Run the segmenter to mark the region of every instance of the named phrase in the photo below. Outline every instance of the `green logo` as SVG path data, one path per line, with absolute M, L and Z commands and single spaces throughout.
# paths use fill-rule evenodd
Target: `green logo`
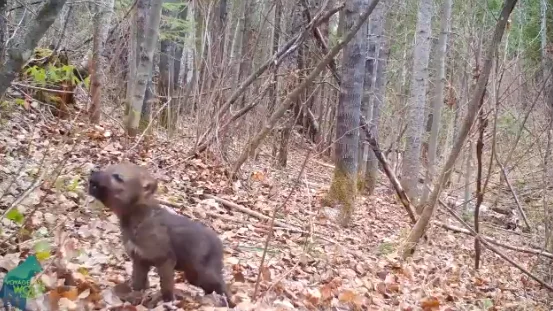
M 34 297 L 33 289 L 31 286 L 31 279 L 38 273 L 42 271 L 42 268 L 36 256 L 34 255 L 30 255 L 19 265 L 7 273 L 4 279 L 0 293 L 0 299 L 3 300 L 5 306 L 9 305 L 25 311 L 27 299 Z

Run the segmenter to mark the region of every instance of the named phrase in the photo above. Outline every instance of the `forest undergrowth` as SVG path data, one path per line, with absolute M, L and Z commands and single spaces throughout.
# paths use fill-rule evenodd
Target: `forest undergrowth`
M 120 242 L 117 218 L 86 194 L 88 174 L 93 167 L 126 160 L 147 166 L 159 180 L 158 196 L 166 205 L 215 229 L 225 244 L 225 276 L 240 310 L 551 310 L 551 299 L 546 290 L 490 251 L 483 251 L 480 271 L 474 271 L 474 239 L 432 225 L 427 234 L 428 238 L 409 261 L 401 262 L 397 253 L 411 225 L 385 175 L 380 173 L 378 188 L 372 197 L 359 196 L 351 226 L 345 229 L 338 226 L 336 219 L 338 211 L 321 205 L 332 175 L 332 167 L 317 155 L 311 155 L 302 176 L 298 177 L 308 149 L 297 141 L 291 149 L 287 169 L 281 170 L 273 168 L 270 150 L 263 150 L 256 162 L 250 161 L 241 172 L 243 177 L 233 182 L 226 177 L 224 166 L 213 158 L 185 159 L 193 144 L 192 134 L 168 139 L 154 135 L 138 143 L 127 141 L 122 127 L 108 120 L 101 126 L 90 127 L 84 120 L 61 121 L 48 116 L 30 106 L 22 106 L 3 114 L 0 132 L 0 205 L 1 219 L 0 278 L 30 252 L 40 254 L 44 271 L 35 278 L 45 293 L 27 304 L 37 310 L 46 310 L 55 304 L 62 310 L 83 310 L 86 305 L 106 310 L 163 310 L 168 306 L 150 305 L 131 306 L 122 302 L 115 287 L 130 277 L 131 265 Z M 182 310 L 221 310 L 199 289 L 188 285 L 180 274 L 176 286 L 186 297 L 171 308 Z M 280 208 L 264 268 L 258 270 L 269 227 L 269 219 L 275 208 Z M 535 255 L 503 250 L 512 259 L 531 270 L 539 260 Z M 493 237 L 509 245 L 524 245 L 524 238 L 506 231 L 493 233 Z M 150 276 L 152 294 L 159 290 L 157 275 L 153 270 Z M 255 303 L 252 298 L 259 271 L 261 275 L 260 289 Z M 458 226 L 442 212 L 435 217 Z M 10 206 L 17 206 L 17 211 L 6 212 Z M 282 206 L 291 191 L 293 196 Z

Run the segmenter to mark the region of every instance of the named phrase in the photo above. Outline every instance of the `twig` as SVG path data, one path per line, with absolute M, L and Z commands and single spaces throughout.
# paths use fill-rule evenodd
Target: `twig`
M 126 20 L 136 5 L 138 1 L 139 0 L 135 0 L 131 6 L 125 14 L 121 20 L 119 20 L 117 24 L 110 30 L 108 35 L 106 39 L 106 43 L 110 40 L 112 36 L 119 27 L 124 20 Z M 79 49 L 84 46 L 91 42 L 93 40 L 93 36 L 92 36 L 88 38 L 84 41 L 84 42 L 80 44 Z
M 7 186 L 0 195 L 0 202 L 8 192 L 8 191 L 18 178 L 23 169 L 31 159 L 30 155 L 30 151 L 33 144 L 29 143 L 28 147 L 25 154 L 24 155 L 26 156 L 25 160 L 19 167 L 17 171 L 13 176 L 13 177 L 10 181 Z
M 529 222 L 525 213 L 521 205 L 517 195 L 515 191 L 510 182 L 505 169 L 501 162 L 500 161 L 498 156 L 496 154 L 496 160 L 500 168 L 502 174 L 515 201 L 517 208 L 521 215 L 523 219 L 528 230 L 531 231 L 531 228 Z
M 308 26 L 300 33 L 286 43 L 270 58 L 248 77 L 242 82 L 225 103 L 219 109 L 214 117 L 208 128 L 199 138 L 195 149 L 191 152 L 190 156 L 204 151 L 213 141 L 217 133 L 213 133 L 213 129 L 217 130 L 216 125 L 233 103 L 241 97 L 241 96 L 252 83 L 267 70 L 277 65 L 287 56 L 291 54 L 294 50 L 298 48 L 305 38 L 310 29 L 329 19 L 334 14 L 342 8 L 343 4 L 324 13 L 317 14 Z
M 3 214 L 0 218 L 0 222 L 5 218 L 9 211 L 16 207 L 37 188 L 40 186 L 46 173 L 46 169 L 43 169 L 40 176 L 36 179 L 34 183 L 20 196 L 19 196 Z
M 376 157 L 382 165 L 386 174 L 395 190 L 399 198 L 407 212 L 413 224 L 416 220 L 414 209 L 406 193 L 402 187 L 399 181 L 395 175 L 392 171 L 385 157 L 382 153 L 379 146 L 378 142 L 372 134 L 369 129 L 369 127 L 364 116 L 361 115 L 360 119 L 361 127 L 364 131 L 366 140 L 370 145 Z
M 270 220 L 270 217 L 266 216 L 262 214 L 251 210 L 232 202 L 225 200 L 215 196 L 204 194 L 203 196 L 207 198 L 211 198 L 228 207 L 236 209 L 244 213 L 261 220 Z M 275 224 L 279 226 L 278 229 L 289 232 L 305 234 L 309 234 L 309 232 L 292 226 L 276 219 Z M 202 212 L 211 217 L 222 219 L 226 221 L 230 221 L 242 224 L 246 224 L 246 222 L 229 216 L 211 212 L 209 211 L 204 211 Z M 186 207 L 183 205 L 178 203 L 174 203 L 167 201 L 158 198 L 157 201 L 159 204 L 171 207 L 180 210 L 184 209 Z M 315 233 L 314 236 L 320 239 L 336 245 L 342 245 L 337 241 L 332 239 L 325 236 L 321 235 Z M 255 226 L 263 229 L 268 230 L 269 226 L 262 224 L 252 224 Z
M 479 239 L 482 244 L 487 248 L 495 253 L 505 260 L 528 276 L 536 281 L 543 286 L 549 290 L 553 292 L 553 287 L 547 283 L 531 273 L 523 267 L 514 261 L 490 244 L 490 242 L 472 229 L 467 223 L 443 202 L 442 200 L 438 199 L 438 201 L 442 207 L 446 209 L 454 218 L 466 227 L 475 238 Z
M 204 193 L 204 197 L 213 199 L 218 202 L 223 204 L 224 205 L 232 208 L 241 212 L 262 220 L 269 221 L 271 220 L 271 217 L 265 215 L 261 213 L 257 212 L 235 203 L 221 198 L 213 195 L 205 194 Z M 289 225 L 279 220 L 275 219 L 274 223 L 279 226 L 291 229 L 296 229 Z
M 282 209 L 287 203 L 297 188 L 309 159 L 313 149 L 310 148 L 306 156 L 299 173 L 297 178 L 290 192 L 282 204 L 278 207 L 273 210 L 273 214 L 271 218 L 269 232 L 266 239 L 264 248 L 259 268 L 254 291 L 252 299 L 255 301 L 258 294 L 262 271 L 268 247 L 273 234 L 276 215 L 280 209 Z
M 480 236 L 484 239 L 491 243 L 504 248 L 515 251 L 523 253 L 539 255 L 553 259 L 553 254 L 542 250 L 525 248 L 513 246 L 508 244 L 505 244 L 490 237 L 481 235 Z M 432 221 L 432 223 L 439 226 L 443 228 L 454 232 L 461 233 L 468 235 L 473 235 L 471 231 L 451 225 L 442 222 L 436 221 Z
M 39 90 L 56 93 L 62 93 L 71 94 L 75 93 L 74 91 L 58 90 L 46 88 L 35 86 L 30 85 L 16 82 L 12 82 L 11 85 L 38 90 Z
M 480 229 L 479 217 L 480 215 L 480 208 L 484 199 L 484 192 L 482 186 L 482 157 L 484 145 L 484 135 L 485 129 L 487 122 L 484 118 L 483 108 L 484 100 L 484 95 L 480 100 L 480 109 L 478 113 L 478 118 L 479 124 L 478 133 L 479 133 L 476 146 L 477 168 L 476 187 L 477 191 L 476 196 L 476 203 L 474 211 L 474 228 L 475 232 L 479 233 Z M 475 239 L 474 243 L 475 251 L 475 269 L 478 270 L 480 266 L 481 250 L 481 246 L 479 240 Z

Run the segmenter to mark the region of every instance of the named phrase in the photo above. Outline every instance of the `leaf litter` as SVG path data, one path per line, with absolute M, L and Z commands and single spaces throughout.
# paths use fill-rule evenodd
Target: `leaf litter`
M 226 176 L 225 168 L 213 159 L 201 158 L 182 161 L 192 142 L 183 140 L 176 143 L 159 138 L 146 140 L 129 151 L 134 143 L 127 141 L 122 130 L 112 125 L 88 127 L 84 121 L 48 120 L 34 113 L 16 113 L 0 130 L 0 208 L 1 218 L 0 249 L 0 279 L 30 253 L 39 255 L 44 269 L 34 280 L 43 288 L 42 293 L 27 304 L 37 310 L 227 310 L 215 305 L 211 295 L 203 296 L 201 290 L 187 284 L 182 275 L 177 273 L 176 288 L 180 297 L 175 303 L 147 305 L 159 289 L 159 281 L 154 271 L 150 272 L 151 290 L 144 294 L 143 304 L 136 306 L 125 303 L 121 297 L 130 294 L 125 282 L 130 276 L 131 264 L 120 243 L 117 219 L 86 194 L 86 181 L 92 167 L 125 160 L 148 166 L 160 181 L 159 198 L 169 204 L 168 208 L 202 222 L 218 232 L 225 246 L 225 276 L 240 310 L 548 310 L 551 299 L 545 290 L 491 252 L 483 251 L 480 271 L 474 271 L 473 241 L 434 226 L 428 230 L 429 239 L 420 245 L 412 258 L 404 262 L 399 260 L 397 253 L 410 228 L 408 220 L 383 174 L 374 197 L 359 197 L 352 225 L 343 229 L 336 224 L 337 209 L 323 206 L 321 202 L 330 184 L 333 169 L 320 158 L 309 162 L 297 190 L 276 217 L 284 226 L 276 225 L 264 267 L 258 270 L 269 225 L 267 219 L 291 191 L 306 152 L 300 149 L 291 149 L 288 170 L 273 170 L 268 152 L 262 152 L 257 162 L 246 167 L 244 177 L 232 182 Z M 534 256 L 505 250 L 517 262 L 530 267 L 539 260 Z M 257 273 L 261 273 L 258 300 L 252 301 Z M 243 208 L 238 210 L 210 196 L 229 201 Z M 518 236 L 507 236 L 509 243 L 523 243 Z M 24 199 L 17 201 L 26 192 Z

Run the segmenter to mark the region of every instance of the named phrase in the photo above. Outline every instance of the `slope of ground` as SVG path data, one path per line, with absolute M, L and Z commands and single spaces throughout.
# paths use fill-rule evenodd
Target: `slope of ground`
M 223 167 L 210 159 L 184 159 L 191 142 L 177 137 L 171 142 L 144 140 L 139 144 L 125 141 L 121 128 L 114 124 L 105 124 L 101 127 L 90 127 L 83 121 L 59 121 L 21 107 L 11 112 L 9 120 L 4 120 L 0 130 L 0 209 L 1 215 L 0 252 L 0 279 L 30 252 L 42 254 L 44 271 L 36 278 L 49 292 L 28 303 L 36 310 L 47 310 L 49 305 L 58 305 L 62 309 L 84 310 L 85 306 L 114 310 L 146 310 L 145 306 L 132 307 L 123 303 L 114 287 L 129 278 L 131 266 L 120 243 L 116 218 L 86 195 L 86 181 L 91 168 L 125 160 L 148 166 L 160 181 L 159 198 L 172 208 L 204 223 L 216 230 L 225 244 L 225 275 L 240 310 L 550 310 L 551 299 L 546 290 L 491 252 L 483 251 L 483 265 L 477 273 L 474 268 L 472 239 L 433 226 L 428 232 L 429 240 L 420 245 L 416 254 L 406 262 L 399 261 L 396 252 L 411 227 L 384 175 L 374 197 L 360 197 L 351 228 L 343 229 L 335 224 L 336 210 L 322 207 L 320 201 L 330 182 L 332 169 L 315 155 L 308 162 L 304 175 L 295 183 L 307 151 L 295 147 L 290 154 L 289 167 L 283 171 L 272 169 L 268 152 L 262 153 L 258 162 L 244 168 L 244 178 L 231 182 L 225 176 Z M 183 310 L 214 309 L 212 300 L 198 289 L 190 286 L 179 275 L 177 285 L 186 297 L 169 308 Z M 274 236 L 269 245 L 265 265 L 261 272 L 258 298 L 251 302 L 269 225 L 268 217 L 279 208 Z M 504 251 L 525 267 L 531 267 L 537 262 L 536 256 Z M 523 244 L 518 235 L 503 236 L 511 245 Z M 158 289 L 156 272 L 151 271 L 152 294 Z M 16 206 L 20 213 L 6 213 L 9 206 Z M 150 307 L 158 311 L 170 307 L 159 305 Z M 281 206 L 292 191 L 288 204 Z

